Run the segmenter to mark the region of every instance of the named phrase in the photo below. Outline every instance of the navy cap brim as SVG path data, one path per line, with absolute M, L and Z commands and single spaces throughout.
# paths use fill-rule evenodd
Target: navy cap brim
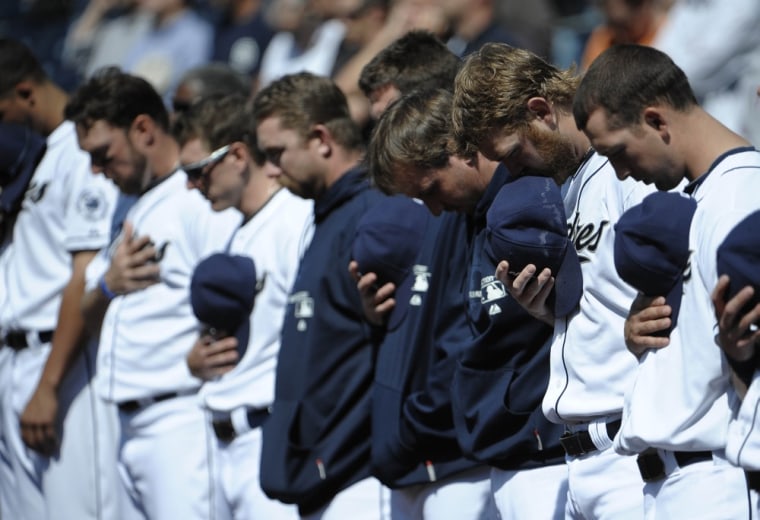
M 555 285 L 553 289 L 554 295 L 554 314 L 555 318 L 562 318 L 572 313 L 579 304 L 583 291 L 583 277 L 579 258 L 572 244 L 569 240 L 560 268 L 554 276 L 555 280 Z
M 408 313 L 412 296 L 412 290 L 414 283 L 415 277 L 411 269 L 408 274 L 395 290 L 394 295 L 395 304 L 388 317 L 387 329 L 392 331 L 398 328 L 404 320 Z

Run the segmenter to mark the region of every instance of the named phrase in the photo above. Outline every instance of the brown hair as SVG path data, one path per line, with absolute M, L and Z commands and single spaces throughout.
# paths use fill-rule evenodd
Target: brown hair
M 402 97 L 390 106 L 377 122 L 371 139 L 367 156 L 371 178 L 376 186 L 387 194 L 399 192 L 397 180 L 401 176 L 427 172 L 431 170 L 445 167 L 456 150 L 453 141 L 450 118 L 452 95 L 449 91 L 442 89 L 434 90 L 419 90 Z
M 345 96 L 332 80 L 305 72 L 285 76 L 267 86 L 253 100 L 253 116 L 258 123 L 270 117 L 279 117 L 283 127 L 293 130 L 306 139 L 315 124 L 323 124 L 328 128 L 337 143 L 350 150 L 357 150 L 364 147 L 359 129 L 351 117 Z
M 207 144 L 210 151 L 234 142 L 239 141 L 246 144 L 256 164 L 263 165 L 265 161 L 263 153 L 258 149 L 255 131 L 256 126 L 245 96 L 236 95 L 213 95 L 202 98 L 180 114 L 172 127 L 172 133 L 181 146 L 194 139 L 199 139 Z

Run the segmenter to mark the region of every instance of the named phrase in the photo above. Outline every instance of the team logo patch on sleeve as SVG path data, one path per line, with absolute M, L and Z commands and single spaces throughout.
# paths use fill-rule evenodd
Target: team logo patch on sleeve
M 108 209 L 106 199 L 104 194 L 101 190 L 89 188 L 81 192 L 77 201 L 76 208 L 78 213 L 87 220 L 96 221 L 104 218 Z
M 307 330 L 308 326 L 308 320 L 314 316 L 314 300 L 307 291 L 301 291 L 290 296 L 289 303 L 294 304 L 294 317 L 298 320 L 297 325 L 297 330 L 303 332 Z

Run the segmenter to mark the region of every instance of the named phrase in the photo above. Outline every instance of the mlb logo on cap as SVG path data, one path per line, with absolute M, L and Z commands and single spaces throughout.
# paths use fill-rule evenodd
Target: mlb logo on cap
M 726 237 L 717 252 L 717 272 L 718 276 L 725 274 L 729 276 L 730 280 L 726 295 L 726 301 L 732 298 L 746 286 L 753 286 L 754 294 L 750 301 L 743 307 L 740 314 L 744 315 L 760 302 L 760 210 L 751 214 L 735 226 Z
M 410 198 L 403 196 L 395 196 L 384 199 L 365 213 L 358 224 L 352 250 L 352 257 L 358 264 L 359 272 L 366 273 L 374 272 L 378 278 L 378 284 L 393 283 L 396 288 L 394 296 L 395 303 L 388 320 L 388 330 L 394 330 L 403 321 L 409 306 L 415 279 L 413 267 L 420 253 L 429 215 L 424 207 Z
M 615 227 L 614 261 L 617 272 L 624 281 L 645 295 L 651 297 L 664 296 L 671 309 L 671 328 L 655 334 L 668 336 L 676 325 L 683 291 L 684 274 L 689 264 L 689 232 L 693 216 L 697 206 L 695 200 L 683 194 L 674 192 L 655 192 L 646 197 L 642 202 L 626 211 L 621 217 Z
M 250 315 L 254 306 L 255 297 L 258 291 L 255 265 L 252 259 L 245 256 L 216 253 L 198 263 L 192 276 L 190 288 L 190 300 L 193 311 L 198 320 L 217 331 L 216 338 L 235 336 L 238 341 L 237 349 L 241 358 L 247 347 L 250 334 Z
M 503 186 L 497 195 L 487 213 L 487 225 L 488 239 L 496 261 L 507 260 L 511 273 L 518 273 L 529 264 L 535 265 L 538 273 L 544 268 L 549 268 L 555 279 L 555 284 L 549 297 L 548 304 L 554 311 L 555 317 L 564 317 L 573 311 L 579 303 L 583 288 L 582 272 L 576 251 L 568 236 L 567 221 L 559 188 L 552 179 L 538 176 L 522 176 L 514 179 Z
M 45 139 L 24 126 L 6 123 L 0 123 L 0 185 L 2 189 L 0 193 L 0 212 L 7 214 L 15 213 L 20 208 L 24 194 L 34 172 L 46 149 L 46 143 Z

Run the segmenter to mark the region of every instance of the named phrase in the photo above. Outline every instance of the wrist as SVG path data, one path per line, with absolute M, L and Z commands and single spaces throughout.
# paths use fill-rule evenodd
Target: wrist
M 98 285 L 102 293 L 106 298 L 109 301 L 113 300 L 117 295 L 116 293 L 110 290 L 107 283 L 104 275 L 100 279 Z

